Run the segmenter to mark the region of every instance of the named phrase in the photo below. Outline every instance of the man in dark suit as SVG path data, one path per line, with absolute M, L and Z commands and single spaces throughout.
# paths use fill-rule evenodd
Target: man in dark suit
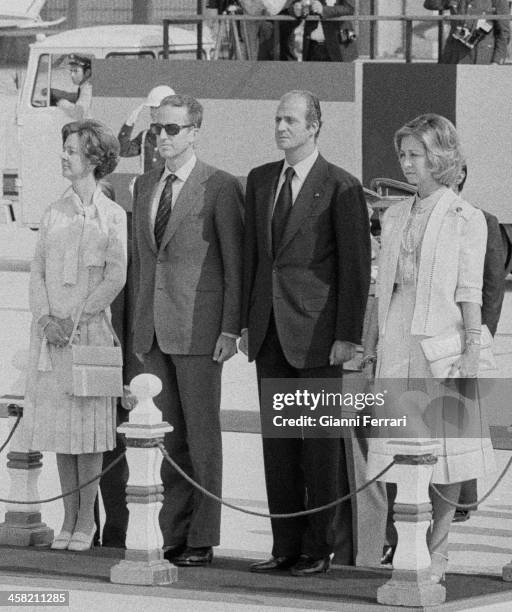
M 164 171 L 155 169 L 139 177 L 134 185 L 133 230 L 133 269 L 136 301 L 134 324 L 134 351 L 142 357 L 145 371 L 156 375 L 162 380 L 163 390 L 155 399 L 163 417 L 175 429 L 164 438 L 166 448 L 175 461 L 201 485 L 216 495 L 221 496 L 222 460 L 220 417 L 220 393 L 222 364 L 236 352 L 236 338 L 240 332 L 242 223 L 241 219 L 242 191 L 237 178 L 197 160 L 194 149 L 202 121 L 202 106 L 193 97 L 174 95 L 164 99 L 157 112 L 159 153 L 165 160 Z M 220 534 L 220 505 L 194 490 L 165 460 L 162 467 L 164 499 L 160 517 L 166 558 L 178 565 L 206 565 L 212 561 L 212 547 L 218 545 Z
M 341 378 L 343 362 L 351 359 L 360 340 L 370 275 L 369 221 L 362 187 L 356 179 L 344 170 L 328 162 L 317 151 L 317 138 L 322 124 L 319 100 L 309 91 L 293 91 L 283 95 L 274 120 L 277 147 L 285 152 L 285 160 L 264 165 L 251 171 L 247 179 L 244 244 L 244 271 L 241 348 L 256 364 L 259 386 L 266 378 Z M 334 500 L 338 494 L 340 439 L 300 439 L 263 437 L 263 448 L 268 501 L 270 513 L 289 513 L 319 506 Z M 253 565 L 250 570 L 260 572 L 290 568 L 294 575 L 301 576 L 328 570 L 334 543 L 333 517 L 335 508 L 305 517 L 271 521 L 274 542 L 271 560 Z
M 304 28 L 302 56 L 304 61 L 328 61 L 351 62 L 358 58 L 358 52 L 355 33 L 351 21 L 329 21 L 329 19 L 354 15 L 354 0 L 312 0 L 305 12 L 303 0 L 297 0 L 289 7 L 289 12 L 296 17 L 300 18 L 308 15 L 316 15 L 320 18 L 318 22 L 312 21 L 305 21 Z
M 452 15 L 474 15 L 475 19 L 470 19 L 450 22 L 450 33 L 444 47 L 441 59 L 441 63 L 452 64 L 494 64 L 503 65 L 507 56 L 507 49 L 510 38 L 510 22 L 506 20 L 488 20 L 480 17 L 484 14 L 491 15 L 508 15 L 510 11 L 508 0 L 424 0 L 424 8 L 438 11 L 449 10 Z

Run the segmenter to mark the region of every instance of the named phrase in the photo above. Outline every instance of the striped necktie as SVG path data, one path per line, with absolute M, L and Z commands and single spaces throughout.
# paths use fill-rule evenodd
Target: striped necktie
M 172 205 L 173 183 L 177 177 L 175 174 L 168 174 L 165 185 L 160 197 L 159 203 L 155 219 L 154 228 L 154 234 L 157 247 L 159 250 L 172 210 Z

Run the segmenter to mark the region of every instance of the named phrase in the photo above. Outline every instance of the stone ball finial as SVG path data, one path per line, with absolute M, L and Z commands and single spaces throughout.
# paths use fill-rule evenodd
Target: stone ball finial
M 151 374 L 146 373 L 137 375 L 133 378 L 130 384 L 130 390 L 133 395 L 136 396 L 139 401 L 142 401 L 154 397 L 160 393 L 162 389 L 162 381 L 156 376 Z

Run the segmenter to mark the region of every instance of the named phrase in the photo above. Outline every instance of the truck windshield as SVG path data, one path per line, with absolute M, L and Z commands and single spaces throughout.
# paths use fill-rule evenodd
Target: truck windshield
M 72 83 L 68 62 L 69 54 L 64 54 L 52 55 L 46 54 L 42 54 L 39 58 L 31 100 L 32 107 L 41 107 L 56 106 L 58 99 L 66 99 L 74 103 L 78 96 L 78 86 Z

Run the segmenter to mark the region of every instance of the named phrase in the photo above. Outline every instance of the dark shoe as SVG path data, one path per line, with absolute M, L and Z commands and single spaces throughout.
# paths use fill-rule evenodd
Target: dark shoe
M 305 554 L 300 556 L 300 557 L 296 564 L 291 567 L 291 574 L 295 576 L 307 576 L 319 573 L 327 573 L 330 569 L 330 555 L 319 559 L 317 559 Z
M 251 572 L 261 573 L 266 572 L 280 570 L 287 570 L 297 562 L 298 556 L 281 556 L 279 557 L 272 557 L 265 561 L 258 562 L 251 564 L 250 569 Z
M 383 547 L 383 552 L 380 563 L 383 565 L 388 565 L 392 564 L 396 548 L 396 546 L 387 545 Z
M 464 522 L 468 520 L 470 518 L 471 514 L 469 510 L 461 510 L 457 509 L 452 520 L 452 522 Z
M 173 547 L 170 548 L 165 551 L 164 552 L 164 559 L 168 560 L 169 562 L 174 563 L 175 559 L 181 555 L 185 550 L 186 549 L 186 545 L 184 542 L 183 544 Z
M 178 566 L 205 566 L 211 563 L 213 558 L 213 551 L 212 547 L 199 547 L 195 548 L 191 547 L 186 547 L 182 553 L 173 560 L 173 563 Z

